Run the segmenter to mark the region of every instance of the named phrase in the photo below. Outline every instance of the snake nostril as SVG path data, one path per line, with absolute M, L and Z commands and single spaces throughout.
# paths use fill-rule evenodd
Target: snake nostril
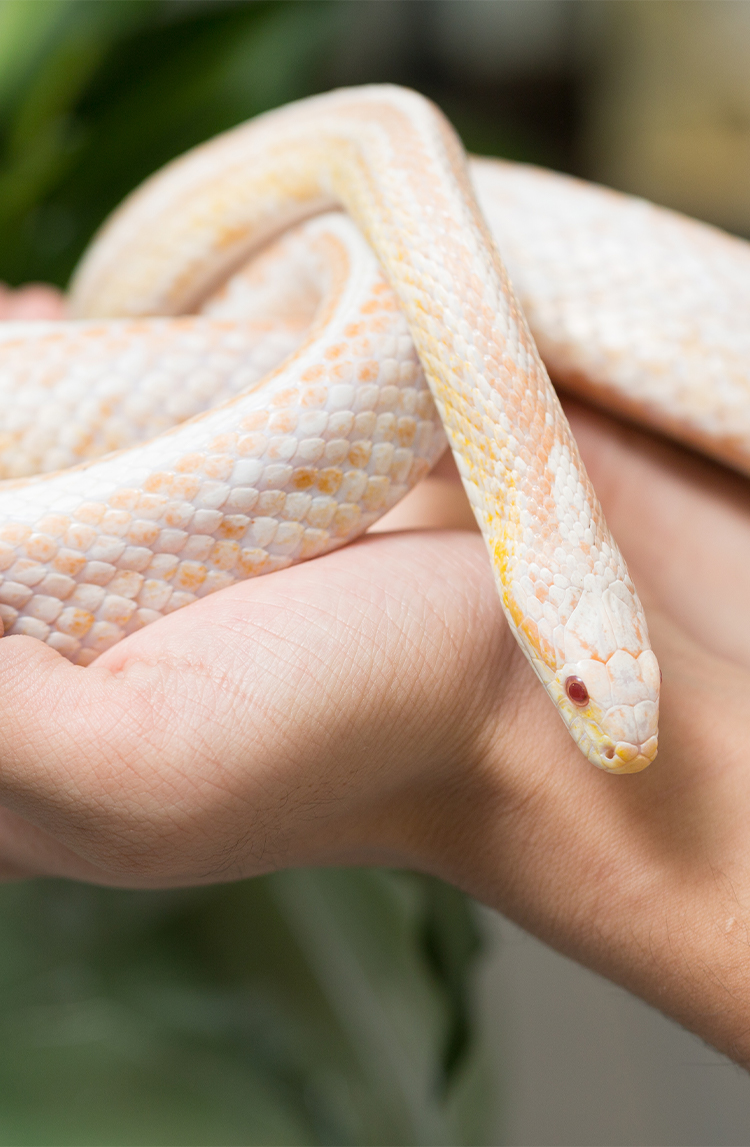
M 604 751 L 604 755 L 607 759 L 611 760 L 615 757 L 615 752 L 614 747 L 610 746 Z
M 588 691 L 582 679 L 576 676 L 569 676 L 565 682 L 565 690 L 570 700 L 578 707 L 585 707 L 589 702 L 589 696 Z

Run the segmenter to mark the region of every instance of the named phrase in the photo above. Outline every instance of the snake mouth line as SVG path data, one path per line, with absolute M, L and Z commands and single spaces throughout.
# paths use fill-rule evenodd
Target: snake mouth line
M 633 744 L 625 742 L 621 742 L 605 747 L 600 754 L 601 760 L 600 767 L 605 771 L 615 774 L 629 774 L 641 771 L 650 765 L 656 756 L 658 745 L 658 740 L 655 734 L 642 743 Z

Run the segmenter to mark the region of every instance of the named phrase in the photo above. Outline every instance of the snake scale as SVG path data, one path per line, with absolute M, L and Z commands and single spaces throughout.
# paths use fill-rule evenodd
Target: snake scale
M 545 367 L 566 384 L 750 471 L 750 328 L 750 251 L 742 242 L 646 203 L 537 169 L 490 160 L 467 160 L 451 127 L 429 100 L 402 88 L 374 86 L 328 93 L 266 114 L 193 150 L 147 181 L 107 221 L 73 277 L 65 322 L 9 322 L 0 329 L 0 610 L 6 633 L 35 636 L 83 667 L 122 637 L 210 592 L 330 551 L 359 536 L 430 470 L 449 442 L 489 553 L 504 612 L 519 643 L 583 753 L 597 766 L 615 773 L 639 771 L 656 756 L 660 674 L 637 593 L 604 518 Z

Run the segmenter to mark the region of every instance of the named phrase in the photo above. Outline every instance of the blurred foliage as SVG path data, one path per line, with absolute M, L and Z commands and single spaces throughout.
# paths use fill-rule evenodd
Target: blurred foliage
M 53 881 L 5 886 L 0 898 L 0 1144 L 131 1144 L 481 1144 L 488 1082 L 483 1057 L 467 1033 L 467 980 L 478 939 L 465 898 L 439 882 L 414 876 L 361 870 L 292 871 L 220 888 L 159 892 L 124 892 Z
M 469 994 L 478 941 L 470 907 L 458 892 L 427 878 L 371 871 L 289 872 L 221 888 L 140 894 L 51 881 L 0 887 L 0 1144 L 480 1144 L 489 1105 L 486 1065 L 472 1030 Z M 0 0 L 0 279 L 65 281 L 95 227 L 140 179 L 190 146 L 251 115 L 322 88 L 353 8 L 319 0 L 237 3 L 220 0 Z
M 336 85 L 343 74 L 347 82 L 393 81 L 415 84 L 442 104 L 471 149 L 540 163 L 551 156 L 527 125 L 520 131 L 493 110 L 437 83 L 429 61 L 430 4 L 425 0 L 410 8 L 411 46 L 406 61 L 388 57 L 367 63 L 360 75 L 347 59 L 347 37 L 373 0 L 89 0 L 0 0 L 0 280 L 16 283 L 37 279 L 64 285 L 95 228 L 134 186 L 164 163 L 207 138 L 269 108 Z
M 162 164 L 197 143 L 261 111 L 317 90 L 317 78 L 340 37 L 347 18 L 338 5 L 315 0 L 231 3 L 215 0 L 6 0 L 0 6 L 0 278 L 14 283 L 37 278 L 64 284 L 93 230 L 130 189 Z

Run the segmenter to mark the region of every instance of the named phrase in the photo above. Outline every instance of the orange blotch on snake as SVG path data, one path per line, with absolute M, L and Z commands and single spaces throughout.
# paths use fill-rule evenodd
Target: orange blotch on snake
M 301 380 L 304 382 L 314 382 L 324 377 L 324 367 L 320 365 L 317 365 L 309 368 L 301 374 Z
M 400 446 L 405 447 L 411 447 L 415 439 L 417 428 L 417 424 L 415 419 L 408 416 L 403 416 L 398 419 L 396 430 L 397 438 Z
M 181 529 L 185 527 L 192 517 L 194 512 L 192 507 L 183 502 L 175 501 L 169 504 L 166 508 L 163 517 L 164 524 L 169 527 Z
M 70 549 L 60 549 L 52 562 L 52 566 L 55 571 L 70 577 L 76 577 L 87 564 L 87 560 L 84 554 Z
M 258 515 L 275 517 L 280 515 L 283 511 L 286 499 L 285 493 L 280 490 L 268 490 L 262 492 L 259 496 L 257 504 L 257 511 Z
M 334 534 L 339 537 L 348 535 L 358 527 L 361 517 L 361 512 L 358 505 L 351 503 L 342 503 L 336 510 L 333 519 L 332 525 Z
M 362 502 L 366 510 L 371 512 L 379 509 L 384 505 L 390 485 L 390 479 L 383 475 L 374 475 L 368 478 L 367 485 L 362 496 Z
M 0 540 L 8 543 L 14 546 L 22 545 L 32 534 L 31 528 L 27 526 L 15 523 L 11 523 L 0 528 Z
M 108 588 L 110 593 L 129 598 L 135 598 L 139 592 L 143 584 L 144 580 L 143 576 L 135 571 L 129 570 L 120 570 L 109 584 Z M 59 591 L 56 596 L 63 596 Z
M 153 544 L 160 532 L 160 528 L 156 523 L 139 519 L 132 523 L 127 533 L 128 539 L 132 545 L 149 547 Z
M 162 493 L 169 494 L 171 490 L 174 476 L 171 472 L 157 472 L 148 476 L 144 482 L 144 489 L 150 493 Z
M 298 393 L 296 388 L 289 388 L 276 392 L 271 399 L 270 405 L 278 407 L 284 407 L 293 405 L 296 402 Z M 277 417 L 277 415 L 271 415 L 271 420 Z
M 217 453 L 225 454 L 235 450 L 237 445 L 238 437 L 237 433 L 230 432 L 218 435 L 210 442 L 209 449 Z
M 304 559 L 312 557 L 320 553 L 328 542 L 330 536 L 327 530 L 311 528 L 306 528 L 300 544 L 299 553 L 299 559 Z
M 134 509 L 140 495 L 140 491 L 133 488 L 122 488 L 113 492 L 109 499 L 109 504 L 112 508 L 126 510 L 130 510 Z
M 348 455 L 348 463 L 356 469 L 362 469 L 367 465 L 372 451 L 372 443 L 365 440 L 352 443 Z
M 222 454 L 207 457 L 203 469 L 206 476 L 212 479 L 222 481 L 226 481 L 231 474 L 234 466 L 234 458 L 230 455 Z
M 56 624 L 58 629 L 69 636 L 77 638 L 84 637 L 94 622 L 94 617 L 90 612 L 74 607 L 66 607 L 57 619 Z
M 237 452 L 240 457 L 260 457 L 266 449 L 268 439 L 265 433 L 258 431 L 244 434 L 238 441 L 237 446 Z
M 182 561 L 179 566 L 176 574 L 174 578 L 174 584 L 177 589 L 194 592 L 202 585 L 206 578 L 208 572 L 205 565 L 201 563 L 193 561 Z
M 268 424 L 268 431 L 276 435 L 281 434 L 291 434 L 296 428 L 298 420 L 298 415 L 296 410 L 292 409 L 285 409 L 275 412 L 271 417 Z
M 27 556 L 37 562 L 46 562 L 51 560 L 57 552 L 58 546 L 52 539 L 43 534 L 34 534 L 26 543 L 25 548 Z
M 179 498 L 188 501 L 192 501 L 200 487 L 201 483 L 199 478 L 185 475 L 175 476 L 172 485 L 172 494 L 175 498 Z
M 335 494 L 338 490 L 342 481 L 342 473 L 340 469 L 332 467 L 320 469 L 317 474 L 317 485 L 321 492 L 325 494 Z
M 265 411 L 256 411 L 243 418 L 240 424 L 240 429 L 244 431 L 249 432 L 260 430 L 264 428 L 268 420 L 269 414 Z
M 77 520 L 92 526 L 98 525 L 106 512 L 107 506 L 101 503 L 93 503 L 87 502 L 80 505 L 75 512 L 75 517 Z
M 299 405 L 309 408 L 321 408 L 325 406 L 328 398 L 328 390 L 326 385 L 319 386 L 308 386 L 300 390 L 298 396 Z
M 371 361 L 362 365 L 357 372 L 357 377 L 360 382 L 373 382 L 377 380 L 379 371 L 379 364 L 375 361 Z
M 269 556 L 266 550 L 258 548 L 248 548 L 242 550 L 237 562 L 238 573 L 244 577 L 249 577 L 256 576 L 261 573 L 269 561 Z
M 224 570 L 230 570 L 234 568 L 240 557 L 240 547 L 236 541 L 224 540 L 215 543 L 210 553 L 210 560 L 213 565 L 219 569 Z
M 217 532 L 222 539 L 235 540 L 241 538 L 247 530 L 249 522 L 249 518 L 244 515 L 225 515 L 219 526 Z
M 293 471 L 290 484 L 296 490 L 304 490 L 308 489 L 315 484 L 317 473 L 315 469 L 307 467 L 300 467 Z
M 67 545 L 77 550 L 86 551 L 97 539 L 97 531 L 92 527 L 87 525 L 73 522 L 65 534 L 65 541 Z
M 540 643 L 538 627 L 535 621 L 529 618 L 524 618 L 522 622 L 518 625 L 519 630 L 524 633 L 530 645 L 538 652 L 540 651 Z
M 162 495 L 156 494 L 141 494 L 138 499 L 135 507 L 140 514 L 150 519 L 156 519 L 163 513 L 168 503 L 168 499 Z
M 123 536 L 131 520 L 131 516 L 129 512 L 120 510 L 108 510 L 105 514 L 100 524 L 103 531 L 108 534 L 118 536 Z
M 202 469 L 205 462 L 205 455 L 201 453 L 190 453 L 179 459 L 175 466 L 176 470 L 181 473 L 188 473 L 197 471 Z

